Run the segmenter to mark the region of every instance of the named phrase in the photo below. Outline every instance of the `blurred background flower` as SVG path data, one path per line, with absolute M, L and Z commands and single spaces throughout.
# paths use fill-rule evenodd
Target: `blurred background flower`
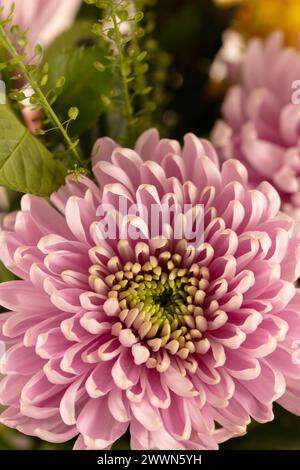
M 215 0 L 216 5 L 224 7 L 238 7 L 234 15 L 232 26 L 236 31 L 238 31 L 247 38 L 255 36 L 265 37 L 273 31 L 280 28 L 285 34 L 285 44 L 293 46 L 297 45 L 299 39 L 300 21 L 300 0 Z
M 238 158 L 247 165 L 251 182 L 255 186 L 263 180 L 269 180 L 277 189 L 281 196 L 283 210 L 300 221 L 300 214 L 300 106 L 292 102 L 293 85 L 300 76 L 300 54 L 298 50 L 283 47 L 283 33 L 275 32 L 267 40 L 251 39 L 248 45 L 242 62 L 237 85 L 232 86 L 229 90 L 222 107 L 222 111 L 224 120 L 217 123 L 213 132 L 213 140 L 223 159 Z

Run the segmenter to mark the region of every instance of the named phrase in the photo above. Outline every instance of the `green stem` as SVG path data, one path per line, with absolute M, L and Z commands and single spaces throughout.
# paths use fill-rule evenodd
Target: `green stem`
M 115 41 L 118 52 L 119 65 L 122 84 L 124 101 L 124 114 L 128 122 L 129 134 L 133 144 L 133 142 L 135 137 L 133 127 L 133 108 L 131 102 L 129 90 L 128 86 L 127 77 L 126 65 L 123 53 L 122 42 L 122 38 L 119 27 L 115 3 L 114 4 L 115 0 L 111 0 L 111 14 L 115 32 Z
M 55 129 L 58 129 L 66 143 L 70 149 L 73 153 L 77 161 L 81 163 L 80 155 L 78 151 L 74 146 L 74 144 L 66 131 L 60 121 L 58 117 L 49 103 L 46 97 L 38 84 L 31 75 L 23 61 L 14 46 L 11 42 L 2 25 L 0 25 L 0 41 L 5 50 L 9 53 L 16 63 L 20 69 L 22 73 L 27 80 L 38 97 L 41 105 L 45 112 L 48 118 L 52 123 Z

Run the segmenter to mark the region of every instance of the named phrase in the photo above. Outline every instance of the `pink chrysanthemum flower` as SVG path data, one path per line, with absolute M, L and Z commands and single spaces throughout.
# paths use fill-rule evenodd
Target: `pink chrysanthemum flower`
M 230 88 L 223 106 L 223 121 L 218 122 L 213 132 L 212 139 L 222 158 L 228 159 L 233 157 L 241 160 L 247 167 L 251 184 L 256 185 L 263 180 L 267 180 L 273 184 L 279 192 L 282 200 L 282 209 L 300 221 L 300 128 L 299 124 L 300 116 L 300 105 L 293 104 L 292 95 L 298 91 L 292 88 L 295 81 L 300 79 L 300 50 L 283 47 L 283 38 L 281 32 L 275 32 L 265 41 L 254 39 L 250 40 L 243 60 L 241 63 L 238 83 Z
M 264 182 L 255 190 L 247 189 L 247 171 L 239 161 L 226 161 L 220 171 L 215 151 L 209 143 L 188 134 L 182 150 L 176 141 L 160 140 L 157 131 L 151 130 L 141 136 L 134 150 L 119 147 L 109 138 L 100 139 L 95 146 L 93 171 L 98 184 L 83 176 L 78 183 L 69 178 L 65 186 L 51 197 L 52 205 L 40 198 L 27 195 L 22 199 L 22 209 L 17 216 L 14 230 L 1 233 L 1 259 L 21 280 L 0 285 L 0 303 L 12 312 L 0 314 L 0 339 L 6 342 L 8 350 L 1 362 L 1 372 L 5 376 L 0 385 L 0 400 L 7 407 L 0 421 L 23 432 L 49 441 L 60 442 L 79 436 L 75 449 L 102 449 L 110 446 L 129 429 L 132 449 L 216 449 L 221 441 L 244 433 L 251 417 L 261 422 L 272 420 L 272 403 L 277 401 L 293 412 L 300 413 L 300 366 L 292 362 L 293 342 L 300 338 L 299 297 L 293 283 L 299 275 L 299 240 L 294 234 L 295 221 L 279 211 L 280 197 L 270 184 Z M 120 199 L 149 208 L 153 204 L 162 205 L 204 204 L 204 242 L 196 250 L 184 239 L 176 240 L 172 219 L 168 228 L 169 237 L 147 238 L 150 222 L 143 213 L 127 218 L 128 227 L 142 230 L 144 239 L 108 239 L 101 236 L 99 208 L 109 203 L 118 211 Z

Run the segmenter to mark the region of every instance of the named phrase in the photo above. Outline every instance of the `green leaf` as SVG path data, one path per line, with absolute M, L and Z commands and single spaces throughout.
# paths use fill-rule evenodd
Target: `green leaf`
M 0 185 L 24 193 L 30 193 L 41 196 L 48 196 L 62 184 L 67 171 L 61 163 L 54 160 L 53 156 L 42 143 L 27 130 L 7 106 L 1 104 L 0 109 Z
M 144 13 L 142 11 L 138 11 L 140 12 L 137 12 L 134 19 L 135 19 L 135 23 L 136 21 L 137 23 L 143 20 L 144 16 Z
M 125 9 L 121 9 L 123 10 L 119 10 L 117 13 L 118 16 L 121 21 L 127 21 L 129 16 L 128 11 Z
M 48 81 L 48 75 L 44 75 L 41 80 L 40 82 L 40 86 L 42 87 L 46 86 L 46 85 Z
M 62 88 L 65 84 L 65 77 L 61 76 L 63 77 L 59 77 L 56 82 L 56 87 L 58 88 Z
M 78 48 L 74 48 L 56 53 L 56 55 L 49 64 L 49 77 L 46 89 L 50 90 L 55 87 L 57 80 L 62 76 L 66 77 L 64 87 L 56 90 L 58 95 L 53 107 L 63 123 L 68 119 L 68 112 L 71 107 L 76 107 L 79 111 L 78 119 L 70 124 L 68 131 L 70 135 L 80 135 L 94 125 L 100 115 L 104 112 L 106 108 L 101 96 L 108 95 L 112 87 L 113 76 L 110 68 L 105 66 L 109 63 L 105 56 L 108 54 L 108 50 L 97 46 L 87 47 L 83 47 Z M 95 64 L 103 64 L 104 68 L 101 72 L 95 68 Z
M 97 61 L 95 63 L 94 61 L 94 66 L 96 69 L 97 70 L 100 72 L 104 72 L 106 68 L 105 65 L 104 66 L 101 62 Z
M 147 55 L 147 51 L 144 51 L 140 53 L 137 58 L 138 61 L 141 62 L 144 60 Z
M 43 51 L 43 48 L 41 44 L 37 44 L 35 47 L 35 54 L 39 56 L 42 55 Z

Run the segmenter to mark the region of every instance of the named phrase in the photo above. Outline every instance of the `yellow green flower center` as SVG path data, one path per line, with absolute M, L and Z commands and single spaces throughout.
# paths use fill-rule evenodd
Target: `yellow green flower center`
M 203 349 L 203 343 L 202 336 L 207 327 L 207 322 L 204 315 L 204 305 L 206 301 L 206 291 L 209 285 L 209 272 L 207 268 L 194 264 L 189 267 L 183 267 L 182 257 L 178 254 L 173 255 L 169 252 L 163 252 L 158 257 L 150 256 L 149 261 L 143 264 L 129 262 L 124 265 L 123 269 L 109 276 L 105 279 L 110 289 L 108 297 L 117 299 L 120 310 L 119 319 L 121 328 L 130 329 L 154 352 L 164 347 L 172 354 L 177 354 L 184 360 L 191 352 Z

